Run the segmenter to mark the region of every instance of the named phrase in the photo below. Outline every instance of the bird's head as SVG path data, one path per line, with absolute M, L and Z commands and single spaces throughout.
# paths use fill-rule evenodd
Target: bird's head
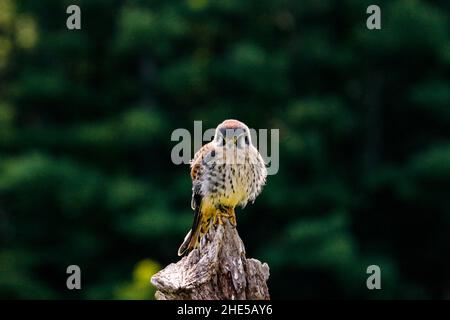
M 252 144 L 250 132 L 248 126 L 238 120 L 228 119 L 219 124 L 216 129 L 214 138 L 213 143 L 218 147 L 235 148 L 244 149 Z

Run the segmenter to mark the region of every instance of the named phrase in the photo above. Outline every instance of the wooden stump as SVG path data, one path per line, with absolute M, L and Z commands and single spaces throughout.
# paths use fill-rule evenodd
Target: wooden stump
M 269 266 L 255 259 L 247 259 L 243 242 L 240 238 L 236 229 L 228 221 L 223 225 L 211 228 L 207 235 L 202 240 L 200 246 L 176 263 L 172 263 L 152 277 L 151 282 L 157 289 L 155 296 L 157 300 L 240 300 L 244 299 L 253 300 L 266 300 L 270 299 L 266 282 L 269 277 Z

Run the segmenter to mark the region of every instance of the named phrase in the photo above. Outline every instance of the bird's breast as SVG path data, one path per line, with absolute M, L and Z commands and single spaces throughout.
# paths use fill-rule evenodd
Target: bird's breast
M 216 202 L 226 206 L 234 207 L 240 203 L 244 202 L 248 199 L 251 188 L 251 183 L 253 180 L 251 176 L 252 172 L 249 165 L 245 164 L 238 164 L 234 165 L 228 164 L 224 164 L 215 166 L 206 177 L 207 191 L 205 195 L 213 198 Z

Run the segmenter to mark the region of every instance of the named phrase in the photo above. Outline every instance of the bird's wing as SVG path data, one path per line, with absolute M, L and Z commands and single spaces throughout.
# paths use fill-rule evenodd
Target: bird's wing
M 202 199 L 203 197 L 201 193 L 201 177 L 203 173 L 203 160 L 206 155 L 213 149 L 212 143 L 208 143 L 201 148 L 199 150 L 194 156 L 193 160 L 191 162 L 191 175 L 193 187 L 192 190 L 192 195 L 191 206 L 194 211 L 194 216 L 193 223 L 191 229 L 185 238 L 183 242 L 178 251 L 178 255 L 182 255 L 186 252 L 188 252 L 194 248 L 198 239 L 200 233 L 200 229 L 202 217 L 201 206 Z
M 200 191 L 201 189 L 201 177 L 203 173 L 203 160 L 208 153 L 214 148 L 212 142 L 206 144 L 198 150 L 194 156 L 193 160 L 191 162 L 191 176 L 193 187 L 192 199 L 191 204 L 192 209 L 195 210 L 200 204 L 202 196 Z
M 214 147 L 211 141 L 210 143 L 204 145 L 195 153 L 194 157 L 191 161 L 191 177 L 193 181 L 197 179 L 199 171 L 201 167 L 203 158 L 214 148 Z

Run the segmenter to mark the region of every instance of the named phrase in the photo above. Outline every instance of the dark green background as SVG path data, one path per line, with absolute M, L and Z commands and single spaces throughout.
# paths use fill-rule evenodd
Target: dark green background
M 189 165 L 175 166 L 170 160 L 172 131 L 177 128 L 193 129 L 193 120 L 202 120 L 205 130 L 228 118 L 238 118 L 253 128 L 280 128 L 280 171 L 269 178 L 266 188 L 254 204 L 238 212 L 238 229 L 250 256 L 267 262 L 272 270 L 268 285 L 273 298 L 450 298 L 450 68 L 449 1 L 376 1 L 382 11 L 382 30 L 369 31 L 366 27 L 366 8 L 374 1 L 290 0 L 83 1 L 25 0 L 0 0 L 0 298 L 63 298 L 104 299 L 152 298 L 149 276 L 168 263 L 177 261 L 176 251 L 191 223 Z M 82 291 L 66 290 L 66 266 L 77 263 L 82 269 Z M 66 30 L 66 6 L 78 3 L 82 11 L 82 30 Z M 381 266 L 382 290 L 369 291 L 366 287 L 366 267 L 372 264 Z

